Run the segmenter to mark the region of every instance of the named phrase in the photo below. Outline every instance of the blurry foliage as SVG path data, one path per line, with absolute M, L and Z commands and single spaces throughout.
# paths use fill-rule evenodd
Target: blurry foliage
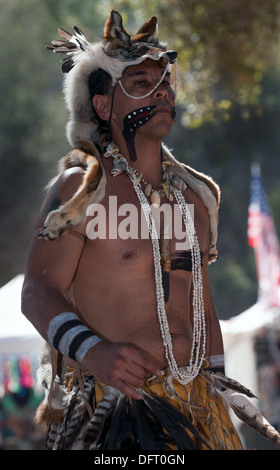
M 277 228 L 280 234 L 279 136 L 280 108 L 279 52 L 279 15 L 277 1 L 206 0 L 202 2 L 191 0 L 163 0 L 159 1 L 137 0 L 96 1 L 92 0 L 0 0 L 0 51 L 1 69 L 0 78 L 1 96 L 0 119 L 0 211 L 1 221 L 0 244 L 0 286 L 24 269 L 28 247 L 38 212 L 44 196 L 43 187 L 56 172 L 57 160 L 70 149 L 64 133 L 67 116 L 64 104 L 59 58 L 43 48 L 53 39 L 58 38 L 57 26 L 70 30 L 75 23 L 83 30 L 90 41 L 100 40 L 104 23 L 111 8 L 121 11 L 127 30 L 134 32 L 154 13 L 159 17 L 159 39 L 168 40 L 170 48 L 178 49 L 178 100 L 178 119 L 167 142 L 179 159 L 212 176 L 220 184 L 222 191 L 219 232 L 219 261 L 210 268 L 214 297 L 220 317 L 224 318 L 239 313 L 256 301 L 257 289 L 254 255 L 246 241 L 247 214 L 249 198 L 250 163 L 256 159 L 261 164 L 265 186 L 269 196 Z
M 95 7 L 95 2 L 84 0 L 82 9 L 74 0 L 64 0 L 60 2 L 49 0 L 0 0 L 0 59 L 1 67 L 0 80 L 1 98 L 0 121 L 0 187 L 1 191 L 0 206 L 1 223 L 0 242 L 1 267 L 0 278 L 1 285 L 16 273 L 23 271 L 29 241 L 33 233 L 36 216 L 44 195 L 43 188 L 55 172 L 58 159 L 67 152 L 68 148 L 64 130 L 67 116 L 61 91 L 62 79 L 59 59 L 43 47 L 58 35 L 57 30 L 58 25 L 71 28 L 76 22 L 90 25 L 96 31 L 94 39 L 98 39 L 102 31 L 102 21 Z
M 259 98 L 262 91 L 263 74 L 275 67 L 275 62 L 279 62 L 280 8 L 279 0 L 224 0 L 162 0 L 158 1 L 140 0 L 115 0 L 115 8 L 129 6 L 135 10 L 137 22 L 147 20 L 150 14 L 159 17 L 159 39 L 168 41 L 169 47 L 178 51 L 179 74 L 179 86 L 178 101 L 184 110 L 182 117 L 185 125 L 198 128 L 203 122 L 230 118 L 231 110 L 234 103 L 245 108 L 259 103 Z M 109 3 L 105 0 L 103 6 Z

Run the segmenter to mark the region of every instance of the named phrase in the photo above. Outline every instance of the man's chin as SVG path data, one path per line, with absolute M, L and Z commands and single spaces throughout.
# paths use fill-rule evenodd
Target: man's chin
M 168 136 L 173 126 L 174 122 L 171 118 L 167 119 L 165 116 L 163 119 L 153 119 L 145 126 L 145 130 L 143 127 L 143 134 L 148 135 L 149 135 L 154 139 L 162 140 L 164 138 Z M 142 131 L 137 131 L 140 133 Z M 159 116 L 156 117 L 160 117 L 160 114 Z
M 173 128 L 174 121 L 172 118 L 170 113 L 158 112 L 153 118 L 150 122 L 150 125 L 157 128 L 158 132 L 168 135 L 171 130 L 172 126 Z

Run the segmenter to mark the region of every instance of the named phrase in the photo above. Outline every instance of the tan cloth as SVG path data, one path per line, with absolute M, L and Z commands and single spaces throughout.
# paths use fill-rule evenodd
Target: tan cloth
M 189 417 L 189 419 L 200 435 L 212 450 L 242 450 L 242 445 L 236 430 L 233 425 L 228 412 L 221 400 L 217 397 L 214 398 L 210 395 L 206 381 L 201 373 L 191 383 L 184 385 L 173 379 L 169 386 L 168 379 L 163 380 L 154 379 L 146 383 L 144 388 L 148 393 L 152 392 L 166 399 L 179 410 Z M 198 450 L 207 450 L 207 448 L 199 439 L 195 439 L 195 445 Z

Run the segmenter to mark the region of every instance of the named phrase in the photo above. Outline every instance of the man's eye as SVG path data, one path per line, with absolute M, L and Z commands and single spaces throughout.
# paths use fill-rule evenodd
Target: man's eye
M 141 81 L 137 81 L 136 84 L 136 85 L 141 86 L 148 86 L 148 82 L 144 80 L 139 80 Z

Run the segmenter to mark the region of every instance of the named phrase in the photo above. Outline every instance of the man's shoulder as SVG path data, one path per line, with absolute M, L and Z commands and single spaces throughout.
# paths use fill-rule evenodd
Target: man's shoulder
M 171 171 L 178 175 L 202 200 L 208 211 L 210 223 L 210 234 L 209 257 L 209 262 L 210 262 L 216 259 L 218 254 L 216 246 L 217 242 L 218 232 L 217 228 L 218 224 L 218 210 L 220 202 L 220 189 L 219 187 L 210 176 L 198 171 L 183 163 L 179 162 L 164 145 L 163 151 L 165 159 L 166 157 L 172 164 L 172 169 Z
M 50 182 L 47 189 L 49 189 L 55 184 L 58 188 L 72 187 L 77 190 L 82 182 L 84 176 L 93 160 L 97 163 L 99 163 L 100 159 L 99 153 L 96 148 L 91 142 L 87 141 L 81 141 L 79 146 L 74 148 L 70 149 L 68 153 L 59 160 L 58 167 L 58 172 L 56 176 Z
M 218 205 L 219 205 L 220 201 L 220 188 L 219 186 L 214 180 L 211 176 L 197 170 L 185 164 L 182 164 L 184 170 L 194 177 L 195 179 L 204 183 L 211 191 L 215 197 Z
M 59 172 L 56 177 L 52 179 L 49 183 L 47 187 L 48 193 L 53 195 L 55 194 L 60 197 L 60 200 L 64 202 L 70 199 L 80 186 L 82 183 L 85 172 L 85 170 L 78 166 L 72 166 L 74 167 L 64 169 Z
M 200 193 L 204 190 L 207 192 L 211 191 L 216 200 L 217 206 L 219 206 L 220 200 L 220 188 L 218 184 L 214 180 L 212 177 L 202 172 L 197 170 L 190 166 L 177 160 L 176 158 L 165 145 L 164 150 L 165 157 L 166 157 L 173 163 L 172 171 L 182 178 L 194 191 Z

